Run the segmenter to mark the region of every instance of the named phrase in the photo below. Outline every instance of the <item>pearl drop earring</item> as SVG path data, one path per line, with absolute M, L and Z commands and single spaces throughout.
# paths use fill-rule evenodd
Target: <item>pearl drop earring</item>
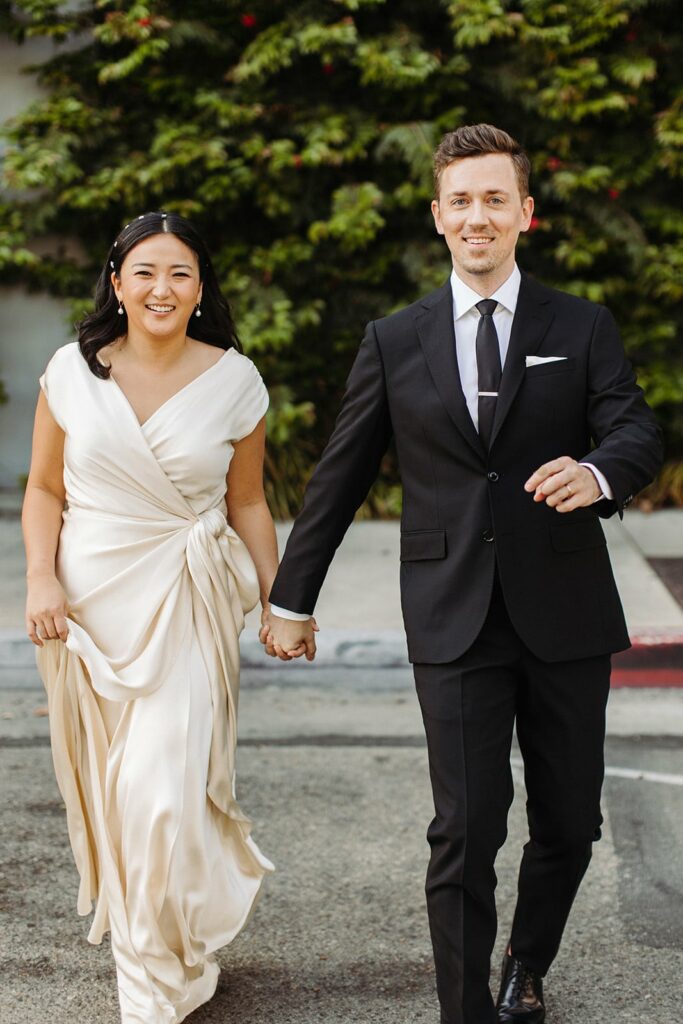
M 122 301 L 119 301 L 118 314 L 119 315 L 123 315 L 124 313 L 124 309 Z
M 199 303 L 198 303 L 196 307 L 195 314 L 196 317 L 201 317 L 201 311 Z

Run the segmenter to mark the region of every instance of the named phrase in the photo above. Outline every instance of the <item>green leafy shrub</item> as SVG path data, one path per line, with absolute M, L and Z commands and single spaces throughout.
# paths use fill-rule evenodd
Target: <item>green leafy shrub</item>
M 683 92 L 680 85 L 681 23 L 678 0 L 422 0 L 256 0 L 252 2 L 83 0 L 79 5 L 51 0 L 21 0 L 0 5 L 1 28 L 16 39 L 42 34 L 69 44 L 37 70 L 48 97 L 32 105 L 8 126 L 4 184 L 18 200 L 6 201 L 0 229 L 0 265 L 6 277 L 67 297 L 82 314 L 107 245 L 123 223 L 144 210 L 162 207 L 191 216 L 207 237 L 235 312 L 246 350 L 255 358 L 273 394 L 267 474 L 272 509 L 282 516 L 297 511 L 306 479 L 333 424 L 344 380 L 366 321 L 400 307 L 446 279 L 449 255 L 433 231 L 430 212 L 430 153 L 443 132 L 465 122 L 494 121 L 522 140 L 532 156 L 537 215 L 520 248 L 521 264 L 546 282 L 611 306 L 622 328 L 628 350 L 666 429 L 669 456 L 675 466 L 683 453 L 683 368 L 679 348 L 683 291 L 683 213 L 679 204 L 683 161 Z M 387 516 L 401 507 L 395 460 L 389 453 L 366 511 Z M 657 499 L 674 500 L 676 488 Z

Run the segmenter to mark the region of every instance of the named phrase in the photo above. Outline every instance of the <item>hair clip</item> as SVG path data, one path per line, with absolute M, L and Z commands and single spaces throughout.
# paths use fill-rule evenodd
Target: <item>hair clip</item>
M 114 261 L 112 260 L 110 260 L 110 265 L 113 270 L 115 267 Z
M 113 244 L 115 248 L 117 246 L 118 242 L 118 240 L 116 240 Z

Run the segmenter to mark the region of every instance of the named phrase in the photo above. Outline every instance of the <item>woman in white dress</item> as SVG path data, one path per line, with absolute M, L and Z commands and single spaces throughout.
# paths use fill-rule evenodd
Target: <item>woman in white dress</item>
M 174 214 L 148 213 L 127 225 L 112 246 L 97 287 L 95 312 L 81 323 L 78 341 L 58 349 L 42 377 L 23 517 L 28 569 L 27 632 L 37 647 L 38 665 L 48 694 L 53 756 L 57 779 L 66 806 L 69 835 L 80 878 L 78 913 L 95 912 L 88 940 L 97 944 L 108 929 L 116 965 L 122 1024 L 176 1024 L 213 996 L 219 971 L 212 952 L 232 940 L 246 922 L 270 865 L 250 837 L 250 825 L 235 801 L 234 762 L 239 671 L 238 637 L 247 612 L 262 598 L 264 629 L 269 617 L 267 598 L 277 565 L 277 541 L 261 483 L 268 395 L 254 364 L 240 352 L 229 308 L 221 294 L 205 245 L 188 221 Z

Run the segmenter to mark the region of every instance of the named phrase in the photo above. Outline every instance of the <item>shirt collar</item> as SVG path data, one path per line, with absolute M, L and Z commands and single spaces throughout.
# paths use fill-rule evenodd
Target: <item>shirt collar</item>
M 469 312 L 483 298 L 459 278 L 453 269 L 451 276 L 451 285 L 453 297 L 454 319 L 457 320 Z M 516 263 L 508 279 L 489 297 L 495 300 L 513 315 L 516 308 L 521 280 L 521 274 Z

